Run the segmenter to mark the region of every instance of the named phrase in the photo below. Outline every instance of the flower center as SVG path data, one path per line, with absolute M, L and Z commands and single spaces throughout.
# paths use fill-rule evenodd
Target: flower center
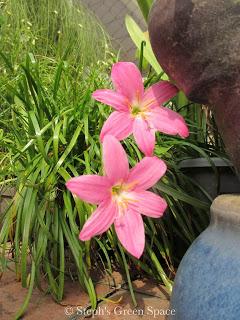
M 120 195 L 122 191 L 122 187 L 124 186 L 121 185 L 116 185 L 112 187 L 112 195 L 115 196 L 119 196 Z
M 118 210 L 119 216 L 123 216 L 127 211 L 129 203 L 132 203 L 136 201 L 131 197 L 131 196 L 129 192 L 135 184 L 136 183 L 128 184 L 121 183 L 114 185 L 111 189 L 112 197 L 113 201 L 115 201 L 118 207 Z
M 131 107 L 131 113 L 132 117 L 140 117 L 146 120 L 148 115 L 148 111 L 149 111 L 148 107 L 142 106 L 138 104 L 133 104 Z
M 134 116 L 136 116 L 141 113 L 141 108 L 138 106 L 132 106 L 131 114 Z

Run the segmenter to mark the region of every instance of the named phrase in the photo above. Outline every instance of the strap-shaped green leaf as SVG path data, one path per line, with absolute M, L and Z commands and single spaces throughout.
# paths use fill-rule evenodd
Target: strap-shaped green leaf
M 148 20 L 148 17 L 151 6 L 152 6 L 153 0 L 137 0 L 139 7 L 141 10 L 144 17 L 147 23 Z
M 54 168 L 54 172 L 57 172 L 59 168 L 60 168 L 64 161 L 67 157 L 68 155 L 75 146 L 79 135 L 82 129 L 82 124 L 80 124 L 76 129 L 70 142 L 65 151 L 60 158 L 57 163 L 55 167 Z
M 135 44 L 138 49 L 141 50 L 141 45 L 144 40 L 146 44 L 144 48 L 143 55 L 144 57 L 153 68 L 156 72 L 158 74 L 164 73 L 163 72 L 163 70 L 159 64 L 152 50 L 152 49 L 147 33 L 144 33 L 138 25 L 134 20 L 133 18 L 127 15 L 125 19 L 125 21 L 126 27 L 131 38 Z M 165 73 L 161 78 L 167 81 L 168 77 Z

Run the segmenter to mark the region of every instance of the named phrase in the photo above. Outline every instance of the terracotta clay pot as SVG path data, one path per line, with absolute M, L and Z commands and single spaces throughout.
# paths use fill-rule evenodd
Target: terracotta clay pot
M 216 122 L 229 154 L 236 168 L 240 173 L 240 50 L 240 0 L 156 0 L 149 15 L 149 33 L 153 50 L 160 64 L 167 73 L 187 95 L 190 100 L 210 105 L 214 113 Z

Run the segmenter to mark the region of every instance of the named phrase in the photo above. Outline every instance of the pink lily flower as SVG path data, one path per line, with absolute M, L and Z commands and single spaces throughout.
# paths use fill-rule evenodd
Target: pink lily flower
M 91 175 L 84 175 L 70 179 L 66 184 L 67 188 L 74 194 L 83 200 L 90 203 L 99 205 L 86 222 L 81 230 L 79 238 L 83 241 L 89 240 L 94 236 L 99 235 L 108 230 L 113 223 L 115 230 L 120 241 L 127 251 L 139 259 L 143 252 L 145 244 L 144 225 L 143 220 L 141 215 L 157 218 L 162 216 L 167 206 L 166 201 L 159 196 L 147 190 L 153 186 L 165 173 L 166 169 L 165 163 L 156 157 L 146 157 L 137 164 L 136 166 L 129 170 L 129 166 L 127 156 L 120 142 L 114 136 L 106 135 L 103 141 L 103 159 L 105 176 Z
M 153 85 L 144 92 L 144 88 L 141 74 L 135 64 L 128 62 L 118 62 L 112 66 L 111 78 L 116 91 L 107 89 L 97 90 L 92 95 L 94 99 L 108 105 L 112 106 L 115 110 L 109 117 L 102 128 L 100 136 L 102 142 L 105 135 L 113 135 L 119 140 L 123 140 L 133 133 L 136 142 L 140 150 L 147 156 L 152 156 L 155 144 L 155 132 L 158 131 L 171 135 L 179 135 L 185 139 L 190 133 L 182 116 L 170 109 L 162 106 L 163 103 L 166 102 L 177 94 L 178 89 L 168 81 L 161 81 Z

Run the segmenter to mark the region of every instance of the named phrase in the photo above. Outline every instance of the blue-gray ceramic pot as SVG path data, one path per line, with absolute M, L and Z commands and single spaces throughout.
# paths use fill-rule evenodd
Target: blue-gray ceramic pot
M 181 262 L 175 279 L 171 301 L 171 308 L 175 310 L 175 315 L 170 318 L 173 320 L 240 320 L 240 195 L 221 195 L 215 199 L 211 207 L 211 221 L 209 226 L 194 242 L 188 250 Z

